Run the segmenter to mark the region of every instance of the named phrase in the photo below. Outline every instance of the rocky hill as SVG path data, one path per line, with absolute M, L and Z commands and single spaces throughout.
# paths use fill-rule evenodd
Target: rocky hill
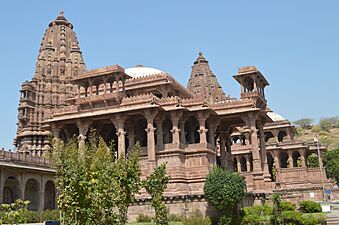
M 320 142 L 324 145 L 331 149 L 339 148 L 339 117 L 332 117 L 330 118 L 324 118 L 319 121 L 319 123 L 313 123 L 313 119 L 302 119 L 293 122 L 295 125 L 297 130 L 297 134 L 296 138 L 303 141 L 308 142 L 313 142 L 316 136 Z

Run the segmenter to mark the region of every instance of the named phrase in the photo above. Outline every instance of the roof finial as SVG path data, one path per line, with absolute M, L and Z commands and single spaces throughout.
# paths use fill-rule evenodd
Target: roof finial
M 62 10 L 59 12 L 60 16 L 64 16 L 64 11 Z

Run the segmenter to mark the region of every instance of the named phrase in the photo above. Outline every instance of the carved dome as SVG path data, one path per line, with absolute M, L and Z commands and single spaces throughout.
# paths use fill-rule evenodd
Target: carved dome
M 164 72 L 155 68 L 145 67 L 142 65 L 137 65 L 134 67 L 125 69 L 125 73 L 130 76 L 135 78 L 140 77 L 142 77 L 155 74 L 163 73 Z

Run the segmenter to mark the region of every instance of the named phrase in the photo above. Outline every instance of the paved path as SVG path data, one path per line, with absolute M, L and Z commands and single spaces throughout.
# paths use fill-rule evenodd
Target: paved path
M 336 204 L 331 204 L 331 208 L 332 208 L 330 213 L 327 216 L 327 225 L 339 225 L 339 205 L 338 203 Z

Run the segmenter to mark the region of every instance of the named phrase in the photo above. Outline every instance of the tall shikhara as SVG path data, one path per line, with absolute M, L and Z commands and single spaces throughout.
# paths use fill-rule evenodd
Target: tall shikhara
M 59 16 L 53 21 L 49 25 L 42 40 L 37 59 L 36 67 L 34 76 L 31 81 L 25 81 L 22 85 L 21 94 L 19 102 L 18 114 L 17 133 L 14 143 L 18 152 L 22 152 L 41 156 L 48 147 L 48 132 L 42 130 L 44 120 L 48 119 L 54 110 L 67 105 L 66 96 L 73 95 L 77 88 L 70 81 L 80 73 L 85 70 L 85 66 L 75 32 L 73 30 L 73 25 L 67 21 L 62 11 Z
M 210 103 L 214 103 L 223 101 L 229 99 L 225 94 L 215 75 L 210 68 L 208 62 L 204 57 L 201 52 L 200 52 L 198 57 L 194 63 L 187 87 L 190 92 L 196 96 L 201 98 L 205 100 Z

